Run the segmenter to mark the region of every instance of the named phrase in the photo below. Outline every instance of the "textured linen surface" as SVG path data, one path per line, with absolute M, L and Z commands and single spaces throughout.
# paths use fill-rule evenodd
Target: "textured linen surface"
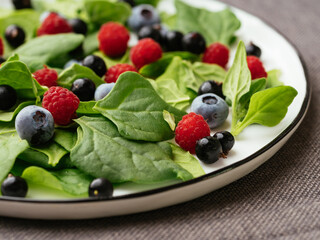
M 259 168 L 247 176 L 221 189 L 195 200 L 175 206 L 140 214 L 92 220 L 68 221 L 53 221 L 25 220 L 0 217 L 0 239 L 146 239 L 316 239 L 320 239 L 320 188 L 319 129 L 320 61 L 320 0 L 314 0 L 270 0 L 266 1 L 254 0 L 224 0 L 228 3 L 252 13 L 265 20 L 274 26 L 296 45 L 306 63 L 309 73 L 309 79 L 313 87 L 311 104 L 306 117 L 302 124 L 283 148 L 273 157 Z

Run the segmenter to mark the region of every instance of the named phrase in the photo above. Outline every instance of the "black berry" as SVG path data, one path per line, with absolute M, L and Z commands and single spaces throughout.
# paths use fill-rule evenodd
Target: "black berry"
M 89 189 L 89 195 L 90 197 L 103 198 L 111 198 L 113 194 L 113 186 L 111 183 L 111 182 L 104 178 L 96 178 L 98 179 L 94 179 L 90 184 Z
M 18 197 L 25 197 L 27 193 L 28 190 L 28 186 L 25 180 L 22 178 L 18 176 L 10 176 L 4 180 L 1 186 L 1 191 L 3 196 Z
M 250 44 L 246 46 L 246 50 L 247 56 L 255 56 L 259 58 L 260 58 L 262 52 L 260 48 L 251 42 Z
M 206 94 L 207 93 L 211 93 L 215 94 L 224 99 L 225 99 L 225 96 L 223 95 L 222 88 L 222 83 L 220 83 L 210 80 L 203 82 L 198 91 L 198 95 Z
M 197 141 L 195 150 L 196 152 L 197 157 L 203 162 L 207 164 L 210 164 L 215 162 L 218 161 L 222 151 L 222 148 L 220 143 L 218 139 L 214 137 L 208 136 L 206 137 L 201 139 Z
M 166 35 L 165 44 L 167 52 L 168 51 L 182 51 L 183 49 L 182 44 L 183 34 L 181 32 L 177 31 L 168 31 Z
M 204 38 L 200 33 L 195 32 L 191 32 L 185 35 L 184 36 L 182 40 L 183 49 L 186 51 L 188 51 L 195 54 L 200 54 L 204 52 L 206 48 L 206 42 Z
M 222 147 L 223 152 L 226 156 L 230 150 L 231 150 L 234 145 L 235 141 L 234 137 L 230 132 L 226 131 L 222 131 L 214 134 L 213 137 L 216 137 L 219 141 Z
M 94 83 L 92 80 L 85 78 L 81 79 L 78 79 L 74 81 L 71 87 L 71 91 L 81 100 L 79 101 L 89 101 L 93 99 L 94 97 L 95 90 L 96 88 Z
M 76 33 L 86 35 L 88 29 L 87 28 L 87 23 L 82 20 L 78 18 L 75 18 L 68 20 L 68 22 L 72 29 L 74 33 Z
M 163 38 L 161 33 L 159 29 L 152 26 L 145 26 L 141 28 L 138 33 L 138 38 L 140 39 L 147 38 L 151 38 L 157 42 L 162 45 L 163 43 Z
M 135 5 L 135 1 L 133 0 L 119 0 L 119 2 L 125 2 L 127 3 L 132 7 L 136 6 Z
M 13 107 L 16 103 L 17 99 L 16 91 L 11 86 L 7 85 L 0 85 L 0 110 L 8 110 Z
M 19 9 L 32 8 L 31 1 L 32 0 L 12 0 L 13 6 L 14 4 L 15 9 Z
M 87 67 L 91 69 L 100 77 L 102 77 L 107 71 L 107 67 L 103 59 L 97 56 L 93 55 L 89 55 L 83 60 L 82 65 Z
M 19 46 L 24 43 L 25 39 L 25 33 L 23 30 L 23 29 L 16 25 L 12 25 L 8 26 L 5 32 L 5 37 L 7 41 L 11 46 L 15 48 Z
M 1 64 L 3 63 L 7 60 L 2 57 L 0 57 L 0 64 Z

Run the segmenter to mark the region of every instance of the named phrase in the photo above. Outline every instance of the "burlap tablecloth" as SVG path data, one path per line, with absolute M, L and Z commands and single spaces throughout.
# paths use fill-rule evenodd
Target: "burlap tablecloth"
M 224 0 L 228 3 L 241 8 L 260 17 L 273 25 L 296 45 L 306 63 L 309 73 L 309 78 L 313 88 L 311 104 L 307 115 L 303 123 L 284 147 L 272 158 L 259 168 L 244 178 L 225 187 L 193 201 L 155 211 L 133 215 L 93 220 L 69 221 L 55 221 L 25 220 L 0 217 L 0 239 L 121 239 L 291 239 L 320 239 L 320 171 L 319 144 L 320 124 L 319 120 L 320 70 L 320 0 L 296 0 L 286 1 L 270 0 L 266 1 L 254 0 Z

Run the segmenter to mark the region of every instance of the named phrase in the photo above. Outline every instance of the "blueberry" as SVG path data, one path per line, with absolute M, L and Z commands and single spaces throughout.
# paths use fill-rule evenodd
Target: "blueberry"
M 74 18 L 69 20 L 68 21 L 69 24 L 73 30 L 74 34 L 75 33 L 86 35 L 88 29 L 87 28 L 87 23 L 82 20 L 78 18 Z
M 117 0 L 120 2 L 125 2 L 127 3 L 132 7 L 136 6 L 135 5 L 135 1 L 133 0 Z
M 78 79 L 74 81 L 71 87 L 71 91 L 81 100 L 79 101 L 89 101 L 93 99 L 96 87 L 95 86 L 94 82 L 92 80 L 85 78 L 81 78 L 83 79 Z
M 186 51 L 196 54 L 200 54 L 204 52 L 206 48 L 206 42 L 204 38 L 200 33 L 195 32 L 191 32 L 185 35 L 184 36 L 182 40 L 183 49 Z
M 217 161 L 218 161 L 219 158 L 221 154 L 222 148 L 220 143 L 218 139 L 214 137 L 208 136 L 206 137 L 201 139 L 197 141 L 195 150 L 196 152 L 196 156 L 203 162 L 207 164 L 211 164 Z
M 1 64 L 3 63 L 7 60 L 2 57 L 0 57 L 0 64 Z
M 146 4 L 142 4 L 132 8 L 132 13 L 128 20 L 128 25 L 131 30 L 137 32 L 144 26 L 150 26 L 154 24 L 160 23 L 160 19 L 159 15 L 153 6 Z
M 250 44 L 246 46 L 246 50 L 247 56 L 255 56 L 259 58 L 260 58 L 261 54 L 262 53 L 260 48 L 251 42 L 250 43 Z
M 15 127 L 17 132 L 21 139 L 24 139 L 28 141 L 30 145 L 38 145 L 43 144 L 49 141 L 53 137 L 54 133 L 54 120 L 52 114 L 47 110 L 38 106 L 32 105 L 24 108 L 19 112 L 16 118 L 15 123 Z
M 164 40 L 161 33 L 159 28 L 156 28 L 152 26 L 143 26 L 138 33 L 138 38 L 140 39 L 147 38 L 151 38 L 157 42 L 162 45 L 164 41 Z
M 191 105 L 191 111 L 196 113 L 202 115 L 203 117 L 207 122 L 210 128 L 214 128 L 220 126 L 226 119 L 229 113 L 229 109 L 227 103 L 221 98 L 215 94 L 209 93 L 208 94 L 204 94 L 199 96 L 194 99 Z
M 83 64 L 79 61 L 75 59 L 72 59 L 70 60 L 65 64 L 63 68 L 65 69 L 70 67 L 74 64 L 79 64 L 79 65 Z
M 15 89 L 8 85 L 0 85 L 0 110 L 8 110 L 13 107 L 16 103 L 17 99 L 17 97 Z
M 105 84 L 101 84 L 96 90 L 94 96 L 95 101 L 98 101 L 102 99 L 107 95 L 108 95 L 110 91 L 111 91 L 115 84 L 116 83 L 103 83 Z
M 95 179 L 90 183 L 88 192 L 90 197 L 101 198 L 111 198 L 113 194 L 113 186 L 111 183 L 111 182 L 104 178 L 99 178 Z
M 91 69 L 100 77 L 102 77 L 107 71 L 107 67 L 103 59 L 97 56 L 93 55 L 89 55 L 82 61 L 82 65 L 87 67 Z
M 22 178 L 18 176 L 9 176 L 9 177 L 5 179 L 1 185 L 1 191 L 3 196 L 18 197 L 25 197 L 27 193 L 28 189 L 28 186 L 25 180 Z
M 12 2 L 15 8 L 16 9 L 18 10 L 19 9 L 32 8 L 31 1 L 32 0 L 12 0 Z
M 5 31 L 5 37 L 7 41 L 11 46 L 15 48 L 23 44 L 25 40 L 25 33 L 23 29 L 16 25 L 11 25 L 7 27 Z
M 208 93 L 212 93 L 217 95 L 223 99 L 225 99 L 225 96 L 223 95 L 222 88 L 222 83 L 217 82 L 210 80 L 204 82 L 203 83 L 200 87 L 198 91 L 198 95 L 200 95 Z
M 181 32 L 177 31 L 168 31 L 166 35 L 165 42 L 166 50 L 169 51 L 182 51 L 183 49 L 182 44 L 182 40 L 184 35 Z
M 234 137 L 230 132 L 226 131 L 220 131 L 222 132 L 217 132 L 212 136 L 218 139 L 222 147 L 223 152 L 226 156 L 227 155 L 234 145 L 235 141 Z

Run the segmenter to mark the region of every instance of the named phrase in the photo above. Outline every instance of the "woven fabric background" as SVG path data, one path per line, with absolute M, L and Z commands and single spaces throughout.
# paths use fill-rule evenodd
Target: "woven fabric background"
M 193 201 L 155 211 L 127 216 L 116 217 L 93 220 L 69 221 L 47 221 L 15 219 L 0 217 L 0 239 L 30 239 L 34 240 L 47 239 L 175 239 L 311 239 L 320 239 L 320 159 L 319 155 L 320 147 L 320 124 L 319 119 L 320 100 L 320 4 L 319 0 L 296 0 L 286 1 L 270 0 L 266 1 L 254 0 L 224 0 L 224 1 L 247 11 L 265 20 L 274 26 L 294 44 L 301 53 L 309 71 L 309 79 L 313 87 L 311 104 L 305 120 L 293 136 L 279 152 L 262 166 L 244 178 L 225 187 Z

